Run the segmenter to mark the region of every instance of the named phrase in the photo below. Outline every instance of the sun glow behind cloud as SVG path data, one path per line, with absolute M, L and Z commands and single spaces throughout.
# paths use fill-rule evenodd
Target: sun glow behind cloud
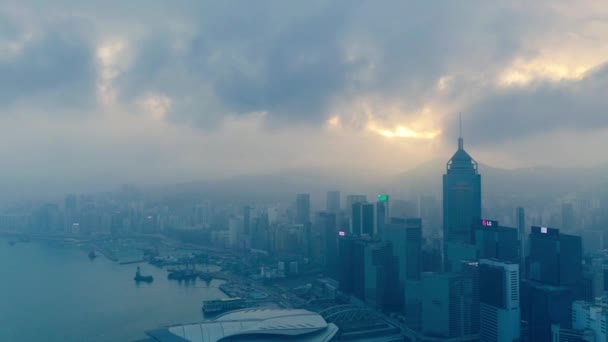
M 115 78 L 127 67 L 125 52 L 127 44 L 121 40 L 114 40 L 100 44 L 97 48 L 96 54 L 98 65 L 98 69 L 97 94 L 100 101 L 103 105 L 108 105 L 113 104 L 116 100 L 117 95 L 112 83 Z
M 433 131 L 415 130 L 409 127 L 401 125 L 398 125 L 392 128 L 387 128 L 378 126 L 377 124 L 372 122 L 373 123 L 368 124 L 368 129 L 387 138 L 400 138 L 423 139 L 433 139 L 437 137 L 442 133 L 438 130 Z

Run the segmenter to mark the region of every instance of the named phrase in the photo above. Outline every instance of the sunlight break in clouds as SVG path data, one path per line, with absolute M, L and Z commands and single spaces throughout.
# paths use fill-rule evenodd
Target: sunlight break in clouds
M 529 62 L 517 61 L 499 75 L 499 84 L 503 86 L 518 85 L 525 85 L 536 80 L 549 80 L 553 81 L 566 80 L 577 80 L 582 78 L 588 70 L 594 66 L 580 65 L 572 65 L 553 63 L 550 61 L 538 61 Z
M 125 63 L 125 55 L 126 45 L 123 41 L 117 40 L 98 45 L 96 54 L 98 65 L 97 95 L 100 102 L 105 106 L 115 103 L 117 94 L 112 84 L 113 80 L 127 67 L 127 63 Z
M 368 129 L 383 136 L 387 138 L 402 138 L 425 139 L 434 139 L 442 133 L 439 131 L 417 131 L 405 126 L 399 125 L 391 129 L 383 128 L 378 126 L 374 123 L 370 123 L 368 126 Z

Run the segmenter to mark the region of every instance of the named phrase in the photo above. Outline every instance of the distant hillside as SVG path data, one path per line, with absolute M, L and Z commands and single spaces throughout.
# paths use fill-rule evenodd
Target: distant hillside
M 442 175 L 445 173 L 446 161 L 434 160 L 394 176 L 382 176 L 371 170 L 318 169 L 288 170 L 272 174 L 241 176 L 212 181 L 204 181 L 162 186 L 152 188 L 165 195 L 172 195 L 177 199 L 212 199 L 216 201 L 243 203 L 259 203 L 286 202 L 295 200 L 295 194 L 301 192 L 311 193 L 313 209 L 321 209 L 325 204 L 325 195 L 328 190 L 340 190 L 343 196 L 358 193 L 372 196 L 379 193 L 388 193 L 398 198 L 402 197 L 410 198 L 428 194 L 441 198 Z M 546 202 L 569 194 L 578 193 L 598 195 L 608 192 L 608 165 L 585 168 L 569 168 L 543 167 L 512 169 L 503 169 L 480 164 L 480 172 L 482 176 L 482 190 L 484 198 L 515 199 L 519 202 L 525 201 Z
M 593 193 L 598 193 L 608 189 L 608 165 L 584 168 L 537 167 L 532 168 L 504 169 L 492 167 L 484 164 L 479 164 L 479 171 L 482 176 L 482 190 L 485 196 L 542 198 L 560 196 L 576 192 Z M 446 169 L 445 161 L 434 160 L 396 176 L 390 183 L 393 188 L 403 189 L 407 192 L 416 194 L 425 193 L 441 194 L 442 177 Z
M 343 195 L 350 193 L 371 193 L 381 181 L 373 178 L 373 173 L 363 170 L 353 170 L 307 169 L 305 170 L 291 170 L 265 175 L 252 175 L 232 177 L 220 180 L 193 182 L 159 187 L 164 193 L 191 194 L 201 198 L 209 198 L 219 201 L 242 202 L 246 203 L 288 201 L 295 200 L 295 195 L 300 192 L 311 193 L 313 205 L 325 205 L 325 195 L 328 190 L 341 190 Z

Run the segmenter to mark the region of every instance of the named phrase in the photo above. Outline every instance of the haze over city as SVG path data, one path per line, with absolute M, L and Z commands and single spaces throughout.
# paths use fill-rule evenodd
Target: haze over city
M 0 9 L 0 91 L 3 173 L 0 183 L 17 192 L 35 187 L 59 192 L 65 189 L 100 189 L 125 183 L 161 184 L 221 178 L 246 174 L 267 174 L 294 169 L 354 170 L 377 176 L 394 175 L 429 161 L 448 157 L 458 134 L 458 113 L 462 112 L 463 132 L 469 149 L 486 164 L 502 168 L 532 167 L 542 165 L 578 167 L 608 162 L 600 147 L 608 143 L 605 88 L 606 78 L 606 6 L 600 1 L 512 1 L 500 4 L 471 1 L 440 3 L 425 1 L 313 1 L 304 3 L 221 1 L 184 1 L 169 3 L 142 1 L 92 3 L 73 1 L 4 1 Z
M 480 1 L 362 0 L 82 1 L 0 0 L 0 304 L 0 341 L 280 342 L 523 342 L 608 341 L 608 156 L 603 150 L 608 144 L 608 3 L 604 1 Z

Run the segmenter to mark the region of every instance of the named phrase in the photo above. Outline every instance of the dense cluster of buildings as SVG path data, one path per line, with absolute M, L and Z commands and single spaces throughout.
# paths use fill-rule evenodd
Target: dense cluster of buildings
M 604 250 L 602 225 L 608 221 L 600 202 L 573 198 L 550 211 L 519 207 L 510 216 L 496 209 L 498 220 L 483 217 L 487 210 L 482 201 L 482 184 L 478 164 L 465 150 L 460 137 L 457 151 L 448 162 L 443 177 L 443 200 L 427 195 L 414 200 L 396 199 L 383 193 L 370 199 L 367 195 L 354 194 L 343 197 L 339 191 L 328 191 L 324 210 L 314 210 L 308 193 L 298 193 L 292 206 L 281 203 L 250 205 L 212 202 L 207 199 L 145 194 L 133 187 L 125 187 L 117 194 L 90 196 L 67 195 L 63 202 L 40 205 L 29 204 L 4 210 L 0 215 L 0 230 L 19 233 L 89 236 L 122 236 L 145 235 L 167 236 L 194 243 L 206 244 L 229 251 L 262 255 L 272 262 L 253 266 L 257 279 L 269 279 L 323 274 L 324 284 L 331 284 L 331 298 L 340 298 L 394 318 L 409 341 L 606 341 L 608 273 L 608 253 Z M 315 321 L 315 328 L 332 336 L 337 332 L 313 314 L 298 312 Z M 282 320 L 280 311 L 273 311 L 272 319 Z M 209 328 L 230 323 L 215 323 L 203 325 Z M 258 322 L 249 312 L 246 320 Z
M 441 263 L 428 262 L 434 253 L 423 253 L 423 219 L 395 217 L 388 211 L 389 196 L 381 195 L 373 204 L 360 197 L 351 201 L 349 229 L 335 231 L 340 226 L 330 212 L 322 213 L 326 251 L 326 273 L 339 279 L 339 290 L 377 310 L 389 313 L 396 313 L 405 328 L 407 339 L 416 341 L 606 341 L 606 306 L 601 299 L 604 294 L 605 257 L 599 253 L 583 258 L 583 244 L 580 236 L 567 234 L 558 229 L 542 226 L 527 228 L 524 209 L 516 208 L 516 227 L 512 228 L 482 217 L 481 180 L 477 164 L 464 149 L 463 142 L 460 138 L 458 149 L 447 165 L 443 181 L 443 240 L 437 248 Z M 571 206 L 565 204 L 563 222 L 575 225 Z

